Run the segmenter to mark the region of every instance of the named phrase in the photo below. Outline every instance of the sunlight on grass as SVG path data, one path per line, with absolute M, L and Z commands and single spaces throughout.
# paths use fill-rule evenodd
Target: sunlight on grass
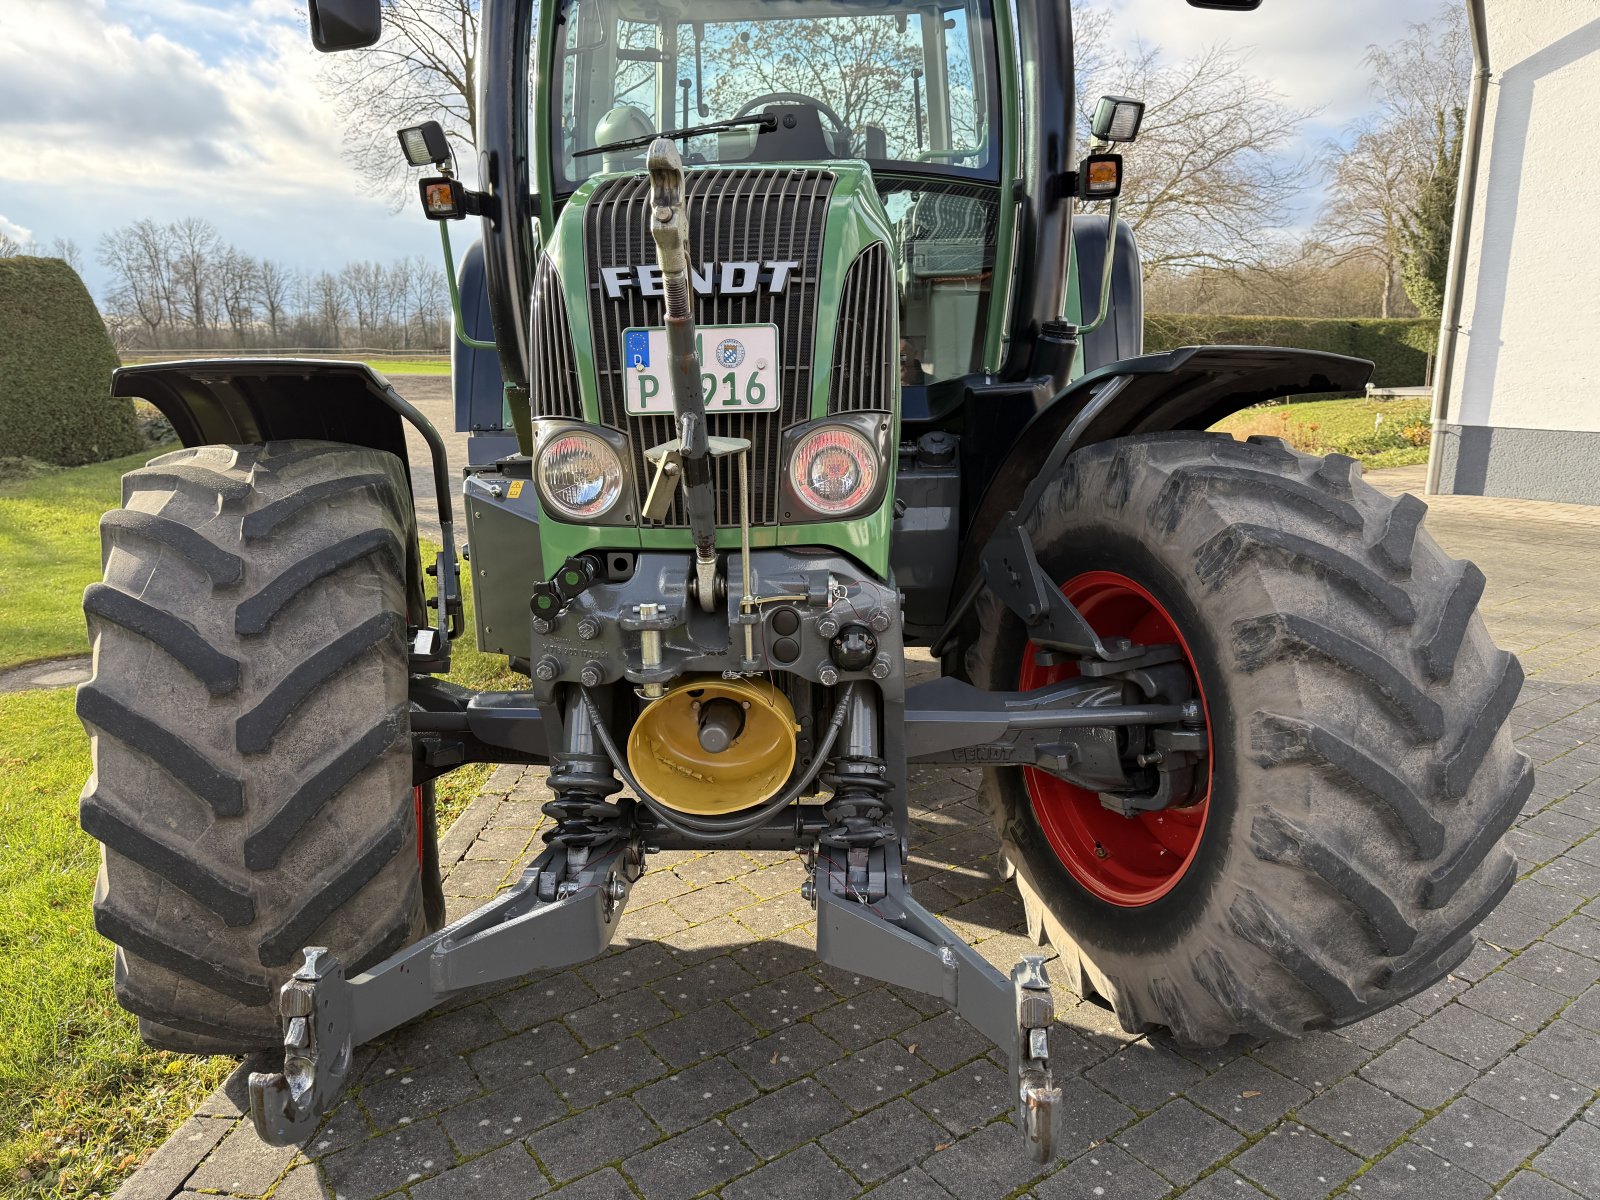
M 99 517 L 118 501 L 121 475 L 176 447 L 170 446 L 103 463 L 57 471 L 31 479 L 0 486 L 0 559 L 11 567 L 0 575 L 0 669 L 24 663 L 89 653 L 86 630 L 80 606 L 83 590 L 101 577 Z
M 1211 428 L 1242 438 L 1260 435 L 1281 437 L 1300 452 L 1314 454 L 1343 453 L 1358 460 L 1369 469 L 1414 465 L 1427 462 L 1431 431 L 1431 410 L 1428 398 L 1381 402 L 1361 399 L 1321 401 L 1252 407 L 1222 420 Z

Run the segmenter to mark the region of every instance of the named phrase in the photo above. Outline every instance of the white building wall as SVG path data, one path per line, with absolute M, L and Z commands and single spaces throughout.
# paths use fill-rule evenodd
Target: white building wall
M 1436 453 L 1442 456 L 1440 490 L 1600 503 L 1600 0 L 1487 0 L 1492 81 L 1488 93 L 1476 202 L 1466 263 L 1462 332 Z

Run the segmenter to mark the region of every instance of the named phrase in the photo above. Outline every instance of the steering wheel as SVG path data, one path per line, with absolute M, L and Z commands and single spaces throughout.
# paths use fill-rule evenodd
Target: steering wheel
M 770 103 L 785 103 L 806 105 L 814 108 L 827 118 L 833 128 L 835 136 L 839 141 L 836 145 L 848 146 L 851 139 L 851 132 L 836 112 L 825 102 L 798 92 L 778 91 L 756 96 L 742 105 L 735 114 L 736 118 L 753 114 L 758 108 Z

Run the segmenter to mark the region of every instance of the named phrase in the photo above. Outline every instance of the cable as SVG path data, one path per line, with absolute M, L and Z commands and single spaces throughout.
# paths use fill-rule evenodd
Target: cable
M 794 802 L 815 779 L 820 772 L 843 726 L 850 702 L 858 683 L 851 683 L 845 689 L 833 712 L 828 729 L 812 760 L 812 765 L 802 777 L 777 797 L 761 806 L 751 817 L 732 825 L 703 820 L 672 811 L 649 795 L 627 766 L 609 732 L 588 689 L 580 686 L 580 695 L 593 723 L 595 736 L 626 784 L 659 821 L 685 838 L 705 843 L 738 836 L 756 829 L 771 816 Z

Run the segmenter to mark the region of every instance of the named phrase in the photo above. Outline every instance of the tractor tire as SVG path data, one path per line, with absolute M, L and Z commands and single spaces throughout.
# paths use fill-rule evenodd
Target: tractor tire
M 1193 432 L 1150 435 L 1092 446 L 1071 456 L 1027 524 L 1040 563 L 1101 634 L 1181 644 L 1204 705 L 1211 744 L 1208 794 L 1190 807 L 1124 818 L 1099 805 L 1097 795 L 1030 768 L 987 768 L 982 788 L 1024 901 L 1031 936 L 1054 945 L 1068 986 L 1109 1003 L 1129 1033 L 1164 1027 L 1182 1044 L 1216 1045 L 1234 1036 L 1291 1036 L 1354 1022 L 1430 986 L 1469 954 L 1473 930 L 1513 885 L 1516 864 L 1501 839 L 1532 790 L 1532 769 L 1505 727 L 1523 678 L 1515 657 L 1494 647 L 1476 611 L 1485 579 L 1474 565 L 1449 558 L 1419 526 L 1427 506 L 1411 495 L 1393 501 L 1364 482 L 1351 458 L 1301 456 L 1280 441 Z M 971 682 L 992 691 L 1038 686 L 1077 672 L 1034 657 L 1021 621 L 985 592 L 964 661 Z
M 282 1044 L 276 993 L 310 944 L 329 946 L 352 975 L 415 940 L 443 918 L 437 856 L 419 852 L 419 828 L 432 837 L 425 791 L 413 788 L 409 734 L 407 616 L 419 601 L 407 574 L 417 537 L 403 465 L 391 454 L 331 442 L 286 441 L 257 446 L 204 446 L 161 456 L 123 479 L 123 506 L 101 520 L 104 581 L 86 589 L 84 604 L 94 651 L 94 673 L 77 693 L 77 711 L 91 737 L 93 772 L 81 799 L 80 823 L 103 847 L 93 908 L 97 930 L 115 945 L 115 993 L 150 1045 L 182 1052 L 242 1054 Z

